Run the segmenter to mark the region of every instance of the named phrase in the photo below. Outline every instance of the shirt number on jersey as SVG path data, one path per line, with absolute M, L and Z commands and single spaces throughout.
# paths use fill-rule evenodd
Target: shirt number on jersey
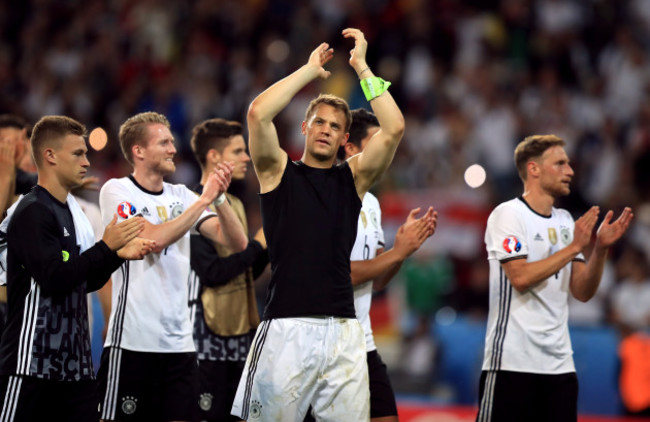
M 364 241 L 363 258 L 364 260 L 368 260 L 370 256 L 370 248 L 368 244 L 367 243 L 367 235 L 364 236 Z

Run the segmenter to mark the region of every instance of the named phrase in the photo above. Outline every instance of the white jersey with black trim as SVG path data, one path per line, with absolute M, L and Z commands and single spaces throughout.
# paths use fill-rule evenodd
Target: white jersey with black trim
M 351 261 L 357 261 L 373 259 L 376 255 L 377 249 L 384 247 L 384 235 L 381 223 L 381 211 L 379 203 L 376 197 L 370 193 L 366 193 L 364 196 L 358 222 L 357 236 L 350 257 Z M 366 351 L 369 352 L 376 349 L 374 341 L 369 313 L 371 305 L 373 286 L 373 281 L 369 281 L 362 284 L 354 286 L 354 303 L 356 315 L 364 331 L 366 344 Z
M 483 366 L 482 370 L 499 370 L 543 374 L 561 374 L 575 371 L 568 327 L 568 300 L 570 292 L 569 286 L 572 266 L 568 264 L 555 274 L 521 294 L 513 288 L 500 263 L 516 259 L 525 259 L 529 262 L 539 261 L 552 255 L 572 242 L 574 230 L 574 220 L 566 210 L 553 208 L 550 217 L 535 213 L 521 197 L 503 203 L 496 207 L 488 219 L 485 237 L 490 270 L 489 289 L 489 310 Z M 574 260 L 584 261 L 583 255 L 579 254 Z
M 114 346 L 138 352 L 195 352 L 189 311 L 187 286 L 190 269 L 190 231 L 160 253 L 151 253 L 142 260 L 126 261 L 112 276 L 112 306 L 105 346 Z M 114 214 L 118 214 L 118 222 L 138 214 L 153 224 L 161 224 L 178 216 L 198 199 L 197 195 L 183 185 L 164 183 L 162 192 L 150 192 L 139 186 L 132 177 L 107 180 L 100 192 L 100 207 L 104 226 L 110 222 Z M 195 232 L 197 225 L 205 219 L 216 214 L 206 210 L 191 229 Z

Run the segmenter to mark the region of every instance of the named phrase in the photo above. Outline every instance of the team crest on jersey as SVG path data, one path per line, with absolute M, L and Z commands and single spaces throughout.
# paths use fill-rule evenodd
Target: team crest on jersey
M 377 228 L 378 228 L 378 224 L 377 215 L 375 211 L 373 209 L 370 214 L 370 220 L 374 227 Z
M 503 243 L 503 247 L 504 249 L 507 253 L 518 252 L 521 250 L 521 242 L 514 236 L 509 236 L 504 239 Z
M 555 228 L 548 228 L 549 241 L 554 245 L 556 244 L 558 240 L 557 235 Z
M 156 208 L 158 215 L 162 221 L 162 222 L 166 222 L 168 220 L 168 216 L 166 208 L 163 206 L 157 206 Z
M 571 235 L 569 229 L 566 227 L 561 227 L 560 232 L 560 237 L 561 239 L 563 244 L 567 245 L 570 243 L 571 239 Z
M 121 409 L 124 414 L 129 415 L 134 414 L 137 409 L 137 398 L 131 396 L 127 396 L 122 398 L 122 402 Z
M 253 400 L 250 407 L 249 414 L 250 419 L 258 419 L 261 417 L 262 413 L 262 407 L 263 407 L 257 400 Z
M 124 201 L 119 204 L 117 208 L 117 212 L 119 216 L 126 219 L 136 214 L 136 207 L 132 204 L 130 202 Z
M 367 218 L 365 212 L 366 211 L 361 210 L 360 215 L 364 229 L 367 227 Z
M 173 219 L 181 215 L 183 211 L 183 204 L 179 202 L 175 202 L 170 205 L 171 210 L 170 215 L 171 213 L 171 219 Z
M 213 395 L 208 393 L 205 393 L 200 395 L 199 405 L 202 410 L 207 412 L 211 409 L 213 400 Z

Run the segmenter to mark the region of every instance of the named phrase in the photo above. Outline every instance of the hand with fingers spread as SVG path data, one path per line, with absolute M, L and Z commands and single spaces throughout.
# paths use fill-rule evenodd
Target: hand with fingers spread
M 209 176 L 206 183 L 205 183 L 201 198 L 208 203 L 212 203 L 217 197 L 226 192 L 226 191 L 229 186 L 234 168 L 234 162 L 221 162 Z
M 582 253 L 585 249 L 590 243 L 593 230 L 598 219 L 599 211 L 600 211 L 598 206 L 593 206 L 575 222 L 574 237 L 572 244 L 579 248 Z
M 632 208 L 626 207 L 617 220 L 612 223 L 611 221 L 614 214 L 612 210 L 608 211 L 597 231 L 597 246 L 606 248 L 609 247 L 619 239 L 620 239 L 627 230 L 633 217 Z
M 333 55 L 333 49 L 329 47 L 329 43 L 321 43 L 311 54 L 308 61 L 307 65 L 316 69 L 318 73 L 318 77 L 326 79 L 330 76 L 331 72 L 325 70 L 323 66 L 332 59 Z
M 400 256 L 404 259 L 416 251 L 424 242 L 428 238 L 435 232 L 435 228 L 437 224 L 437 214 L 431 206 L 422 218 L 415 218 L 422 208 L 417 207 L 410 212 L 405 223 L 397 231 L 393 248 L 400 253 Z
M 115 213 L 110 223 L 106 227 L 102 239 L 111 250 L 116 251 L 124 246 L 138 235 L 144 228 L 144 219 L 141 217 L 136 217 L 128 219 L 117 224 L 117 216 Z
M 116 252 L 119 257 L 126 260 L 141 260 L 147 255 L 152 252 L 155 246 L 155 241 L 152 240 L 135 237 L 127 243 Z
M 363 33 L 359 29 L 351 28 L 347 28 L 341 32 L 345 38 L 353 38 L 355 43 L 354 48 L 350 50 L 350 56 L 349 63 L 358 74 L 367 68 L 366 57 L 367 48 L 368 44 Z

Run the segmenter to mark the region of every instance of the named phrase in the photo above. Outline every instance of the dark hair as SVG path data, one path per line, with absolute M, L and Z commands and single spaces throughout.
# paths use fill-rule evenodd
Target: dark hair
M 21 130 L 26 128 L 27 132 L 27 136 L 30 137 L 31 135 L 31 129 L 27 121 L 21 117 L 17 115 L 11 114 L 2 114 L 0 117 L 0 128 L 13 128 Z
M 204 168 L 206 164 L 207 153 L 212 149 L 216 149 L 220 154 L 228 144 L 230 140 L 233 136 L 242 135 L 243 133 L 242 125 L 238 122 L 225 120 L 220 118 L 214 118 L 202 122 L 193 128 L 191 141 L 190 142 L 192 150 L 201 167 Z
M 345 115 L 346 121 L 344 128 L 346 133 L 348 134 L 352 119 L 351 114 L 348 103 L 343 99 L 337 96 L 329 94 L 320 94 L 317 98 L 313 99 L 309 104 L 305 114 L 305 121 L 308 121 L 311 116 L 314 112 L 317 106 L 321 104 L 326 104 L 333 107 L 338 110 L 342 111 Z
M 363 108 L 359 108 L 351 111 L 352 121 L 349 130 L 349 137 L 346 143 L 351 143 L 361 149 L 361 142 L 368 134 L 368 130 L 371 128 L 380 126 L 378 119 L 373 113 Z M 337 155 L 340 160 L 344 160 L 346 155 L 344 146 L 340 146 Z
M 86 136 L 86 127 L 78 121 L 66 116 L 44 116 L 36 123 L 32 131 L 31 140 L 32 153 L 34 161 L 38 167 L 41 163 L 41 154 L 44 148 L 59 143 L 63 137 L 69 135 Z
M 555 135 L 549 134 L 551 135 L 532 135 L 527 137 L 516 146 L 514 156 L 516 166 L 519 176 L 523 182 L 527 180 L 527 163 L 531 160 L 537 159 L 541 157 L 547 149 L 556 146 L 563 146 L 566 144 L 563 139 Z
M 119 133 L 119 139 L 121 148 L 124 156 L 129 163 L 133 166 L 132 146 L 137 145 L 145 146 L 145 136 L 147 128 L 150 124 L 162 124 L 170 129 L 170 124 L 167 118 L 163 115 L 159 113 L 150 111 L 137 114 L 129 118 L 120 126 Z

